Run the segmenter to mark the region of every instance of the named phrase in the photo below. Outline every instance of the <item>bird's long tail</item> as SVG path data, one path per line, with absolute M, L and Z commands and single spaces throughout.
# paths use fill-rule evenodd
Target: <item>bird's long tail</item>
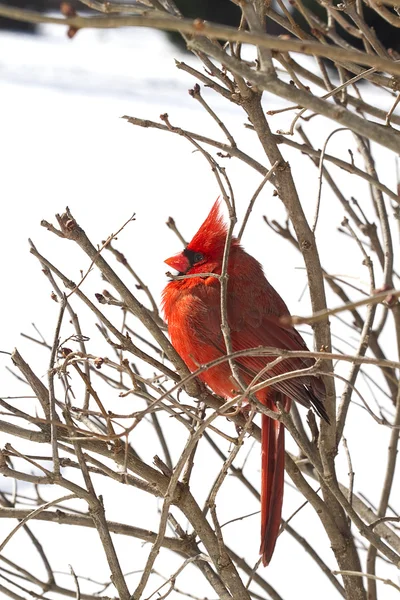
M 261 445 L 262 449 L 261 482 L 261 543 L 260 552 L 264 566 L 268 565 L 270 561 L 274 550 L 280 527 L 283 497 L 284 479 L 284 463 L 285 459 L 284 440 L 284 428 L 283 424 L 276 420 L 271 419 L 263 414 L 262 417 L 262 441 Z M 273 402 L 267 402 L 267 406 L 273 410 L 277 410 Z

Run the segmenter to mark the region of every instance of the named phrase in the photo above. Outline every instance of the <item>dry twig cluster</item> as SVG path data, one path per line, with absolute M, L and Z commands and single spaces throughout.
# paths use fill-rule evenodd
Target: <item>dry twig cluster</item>
M 179 128 L 165 113 L 158 122 L 126 115 L 129 124 L 182 136 L 208 161 L 230 213 L 228 244 L 236 223 L 235 194 L 223 162 L 228 156 L 241 161 L 263 178 L 250 201 L 239 236 L 264 185 L 272 185 L 287 211 L 287 223 L 265 222 L 302 254 L 307 273 L 313 316 L 293 321 L 314 325 L 316 369 L 325 375 L 330 423 L 318 425 L 311 414 L 306 422 L 297 410 L 279 415 L 298 446 L 298 454 L 286 453 L 286 472 L 321 521 L 338 567 L 334 572 L 321 557 L 320 549 L 313 546 L 287 521 L 283 530 L 299 542 L 312 559 L 310 569 L 319 568 L 326 576 L 327 595 L 352 600 L 377 599 L 380 560 L 392 565 L 392 577 L 383 582 L 400 592 L 397 570 L 400 564 L 399 514 L 391 503 L 400 425 L 400 320 L 398 275 L 395 269 L 395 217 L 399 216 L 399 193 L 378 177 L 373 151 L 379 144 L 397 154 L 400 150 L 399 117 L 395 112 L 400 92 L 400 67 L 396 52 L 387 50 L 363 18 L 363 1 L 318 1 L 326 14 L 326 22 L 300 0 L 293 0 L 309 27 L 302 30 L 284 0 L 278 0 L 280 11 L 261 0 L 236 0 L 243 13 L 239 29 L 182 18 L 172 0 L 117 3 L 83 0 L 83 4 L 104 14 L 79 16 L 64 9 L 64 17 L 47 16 L 0 5 L 0 14 L 32 22 L 55 23 L 72 28 L 137 26 L 179 31 L 199 61 L 198 69 L 179 61 L 176 66 L 198 80 L 190 94 L 220 127 L 224 141 Z M 280 600 L 282 595 L 268 582 L 268 571 L 259 570 L 227 544 L 217 511 L 219 495 L 230 473 L 257 498 L 258 494 L 250 476 L 236 463 L 249 437 L 259 441 L 259 427 L 231 409 L 241 398 L 226 402 L 206 389 L 188 370 L 171 345 L 152 293 L 117 247 L 114 234 L 99 247 L 92 243 L 69 210 L 58 218 L 58 226 L 42 221 L 50 232 L 77 245 L 92 262 L 80 281 L 72 281 L 56 259 L 51 260 L 31 244 L 31 253 L 38 259 L 61 310 L 51 345 L 38 338 L 33 341 L 49 348 L 48 381 L 43 381 L 16 349 L 12 361 L 34 396 L 28 408 L 21 410 L 18 400 L 0 399 L 3 410 L 0 429 L 11 440 L 1 451 L 1 473 L 15 482 L 14 491 L 0 493 L 0 517 L 19 521 L 0 547 L 0 591 L 6 596 L 20 600 L 33 588 L 50 600 L 57 594 L 89 600 L 110 598 L 111 583 L 121 600 L 172 596 L 179 591 L 179 574 L 191 565 L 207 580 L 216 598 L 226 599 L 269 598 Z M 72 570 L 70 585 L 61 585 L 30 523 L 42 521 L 96 529 L 112 575 L 102 588 L 92 583 L 92 592 L 80 592 L 84 579 Z M 389 448 L 376 479 L 381 491 L 377 507 L 353 488 L 353 479 L 338 481 L 336 458 L 343 442 L 352 474 L 351 457 L 343 435 L 351 402 L 361 403 L 377 427 L 386 428 Z M 328 184 L 346 214 L 341 231 L 352 239 L 369 276 L 369 290 L 361 289 L 328 272 L 321 263 L 315 238 L 323 180 Z M 162 500 L 157 531 L 142 528 L 140 515 L 133 511 L 130 525 L 107 520 L 106 507 L 96 487 L 102 478 Z M 261 162 L 243 150 L 201 92 L 200 83 L 241 108 L 265 155 Z M 313 222 L 308 223 L 290 167 L 280 152 L 287 146 L 310 158 L 316 164 L 319 181 L 318 205 Z M 133 589 L 114 541 L 119 534 L 151 543 L 147 559 Z M 203 504 L 194 492 L 195 458 L 202 444 L 209 445 L 220 459 L 220 470 Z M 44 579 L 30 572 L 22 557 L 19 565 L 7 558 L 6 544 L 22 526 L 33 541 L 47 574 Z M 344 128 L 352 133 L 364 166 L 326 152 L 330 137 Z M 337 123 L 322 150 L 314 148 L 301 122 L 307 123 L 306 110 Z M 333 167 L 366 181 L 370 188 L 370 207 L 351 199 L 331 172 Z M 288 101 L 288 130 L 275 135 L 271 129 L 275 111 L 266 112 L 262 102 L 264 91 Z M 157 557 L 164 547 L 175 553 L 182 563 L 158 590 L 151 583 Z M 343 320 L 358 342 L 351 354 L 332 350 L 329 318 Z M 82 303 L 89 309 L 110 351 L 96 354 L 85 335 L 87 315 L 80 317 Z M 151 425 L 162 455 L 149 462 L 135 444 L 136 434 Z M 91 269 L 98 269 L 109 288 L 91 299 L 85 291 L 85 278 Z M 400 27 L 397 3 L 368 1 L 368 5 L 395 27 Z M 393 107 L 386 111 L 364 99 L 365 80 L 390 99 Z M 263 32 L 269 19 L 278 22 L 292 37 L 270 37 Z M 341 37 L 334 24 L 338 23 L 365 45 L 362 52 Z M 291 354 L 274 348 L 257 348 L 249 353 L 276 356 L 278 362 Z M 185 442 L 179 457 L 172 455 L 171 419 L 174 431 Z M 305 66 L 292 52 L 314 56 L 316 69 Z M 115 413 L 115 398 L 124 398 L 133 410 Z M 255 47 L 254 61 L 242 59 L 243 43 Z M 336 308 L 328 310 L 325 288 L 337 298 Z M 49 486 L 58 491 L 49 503 L 42 500 Z M 130 282 L 112 266 L 114 259 L 123 265 Z M 360 380 L 369 387 L 369 398 L 357 390 Z M 387 329 L 393 330 L 396 347 L 387 342 Z M 226 421 L 224 414 L 239 427 L 237 434 Z M 116 310 L 122 308 L 123 322 L 117 325 Z M 333 60 L 340 83 L 326 61 Z M 168 224 L 183 240 L 172 218 Z M 146 334 L 138 334 L 138 322 Z M 255 409 L 270 413 L 259 404 Z

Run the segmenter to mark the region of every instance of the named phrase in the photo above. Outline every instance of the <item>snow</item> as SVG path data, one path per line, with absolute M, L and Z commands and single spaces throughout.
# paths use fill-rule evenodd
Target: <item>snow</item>
M 50 289 L 35 258 L 29 255 L 28 237 L 76 282 L 91 263 L 72 244 L 55 237 L 40 226 L 41 218 L 55 223 L 54 216 L 68 205 L 95 245 L 102 242 L 135 212 L 137 219 L 118 236 L 118 243 L 158 300 L 166 280 L 163 259 L 179 250 L 179 242 L 164 224 L 171 214 L 187 240 L 196 231 L 220 191 L 207 162 L 186 140 L 168 133 L 134 127 L 120 117 L 130 115 L 157 121 L 167 111 L 172 124 L 223 140 L 222 132 L 186 91 L 196 83 L 191 76 L 175 68 L 174 58 L 196 65 L 194 59 L 171 46 L 163 34 L 146 30 L 81 31 L 71 42 L 61 28 L 43 27 L 38 37 L 0 32 L 0 148 L 2 213 L 0 238 L 2 295 L 0 319 L 1 350 L 10 351 L 16 344 L 45 380 L 49 354 L 40 348 L 32 355 L 32 344 L 19 336 L 21 332 L 35 335 L 31 322 L 51 341 L 60 307 L 50 300 Z M 267 228 L 260 217 L 265 214 L 282 222 L 286 218 L 279 199 L 272 195 L 273 188 L 267 185 L 257 202 L 242 243 L 263 263 L 266 273 L 295 314 L 310 314 L 308 298 L 303 292 L 305 277 L 301 256 Z M 279 540 L 274 559 L 265 576 L 284 597 L 320 598 L 321 588 L 328 600 L 339 596 L 316 569 L 309 580 L 310 559 L 286 533 Z M 376 428 L 362 410 L 352 407 L 346 431 L 351 431 L 349 442 L 357 485 L 376 504 L 383 471 L 376 458 L 385 456 L 389 430 Z M 360 255 L 353 251 L 353 242 L 334 231 L 343 218 L 343 211 L 324 183 L 317 236 L 325 269 L 354 278 L 354 283 L 368 290 L 368 277 Z M 108 568 L 94 532 L 80 531 L 78 544 L 75 530 L 60 527 L 57 551 L 51 553 L 53 568 L 66 572 L 70 563 L 77 573 L 102 580 L 108 578 Z M 160 502 L 128 486 L 112 501 L 116 486 L 95 477 L 96 490 L 107 495 L 107 519 L 135 524 L 155 530 Z M 243 126 L 245 119 L 240 109 L 203 90 L 206 97 L 234 134 L 239 146 L 266 164 L 254 134 Z M 281 149 L 290 162 L 308 218 L 313 218 L 317 198 L 317 169 L 305 158 L 286 148 Z M 233 477 L 228 477 L 220 493 L 221 522 L 258 510 L 258 504 L 250 494 L 241 491 Z M 228 542 L 240 553 L 257 560 L 259 519 L 257 515 L 223 528 Z M 234 186 L 239 218 L 243 217 L 248 203 L 262 177 L 231 158 L 224 163 Z M 203 448 L 195 464 L 194 495 L 202 500 L 221 465 L 210 450 Z M 124 570 L 137 572 L 144 566 L 149 547 L 132 538 L 114 537 Z M 308 505 L 293 522 L 311 543 L 322 540 L 325 533 Z M 367 184 L 329 165 L 349 198 L 354 194 L 361 203 L 368 192 Z M 194 590 L 200 596 L 211 593 L 194 567 L 187 568 L 178 579 L 179 587 Z M 381 148 L 376 153 L 382 181 L 395 190 L 394 161 L 387 151 Z M 333 136 L 327 152 L 343 157 L 342 147 L 353 147 L 357 166 L 361 166 L 349 131 Z M 318 116 L 309 131 L 316 147 L 320 147 L 332 125 Z M 6 355 L 0 354 L 2 372 L 1 395 L 14 395 L 17 383 L 3 368 L 10 363 Z M 301 497 L 287 486 L 283 516 L 287 517 L 303 502 Z M 155 564 L 168 577 L 182 562 L 169 552 L 168 558 Z M 149 443 L 141 448 L 142 457 L 149 461 L 159 451 L 149 425 Z M 33 523 L 32 530 L 43 532 L 47 548 L 51 547 L 54 525 Z M 24 533 L 18 533 L 5 550 L 11 556 L 19 555 Z M 101 291 L 103 284 L 96 273 L 91 273 L 86 284 L 90 292 Z M 248 472 L 257 475 L 258 448 L 249 455 Z M 274 129 L 287 128 L 291 118 L 284 114 L 273 119 Z M 341 481 L 347 481 L 347 465 L 343 452 L 339 458 Z M 334 557 L 325 541 L 323 559 L 335 569 Z M 351 333 L 334 323 L 336 332 L 352 344 Z M 266 96 L 266 109 L 284 105 L 279 100 Z M 0 523 L 3 538 L 12 526 L 8 523 Z M 132 590 L 141 575 L 128 578 Z M 155 577 L 148 589 L 152 592 L 161 580 Z M 385 589 L 385 599 L 394 597 L 392 589 Z M 310 330 L 303 329 L 311 346 Z M 174 451 L 179 457 L 181 438 Z M 329 295 L 330 306 L 338 301 Z M 291 577 L 287 576 L 289 555 Z

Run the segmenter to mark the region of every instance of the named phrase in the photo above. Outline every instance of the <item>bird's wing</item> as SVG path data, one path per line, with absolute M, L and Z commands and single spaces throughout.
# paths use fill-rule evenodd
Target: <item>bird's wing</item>
M 282 324 L 276 306 L 280 305 L 284 315 L 290 314 L 283 301 L 271 286 L 266 291 L 253 286 L 243 294 L 234 287 L 228 293 L 228 321 L 233 352 L 261 346 L 267 346 L 291 350 L 307 350 L 307 346 L 301 336 L 293 327 Z M 226 354 L 224 339 L 221 330 L 220 290 L 214 278 L 208 285 L 197 286 L 180 298 L 179 307 L 180 320 L 175 327 L 170 322 L 169 329 L 175 347 L 192 370 Z M 272 389 L 308 407 L 313 404 L 319 414 L 325 415 L 322 403 L 324 396 L 324 387 L 322 382 L 314 377 L 307 376 L 284 380 L 273 385 Z M 277 356 L 244 356 L 234 359 L 247 384 L 270 362 Z M 315 360 L 311 358 L 290 358 L 279 363 L 260 377 L 259 382 L 271 377 L 311 366 Z M 219 380 L 230 379 L 230 369 L 226 362 L 224 376 L 218 377 L 213 370 L 203 378 L 211 387 L 216 388 L 215 380 L 207 380 L 215 375 Z M 233 386 L 229 382 L 229 390 Z M 275 307 L 272 312 L 271 306 Z

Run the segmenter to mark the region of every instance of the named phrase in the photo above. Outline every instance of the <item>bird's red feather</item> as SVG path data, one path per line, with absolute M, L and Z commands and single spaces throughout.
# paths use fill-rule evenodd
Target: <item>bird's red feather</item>
M 260 346 L 268 346 L 293 350 L 307 350 L 306 344 L 295 329 L 280 322 L 281 317 L 289 314 L 286 304 L 266 279 L 260 264 L 241 247 L 234 237 L 231 244 L 228 265 L 227 313 L 233 351 L 237 351 Z M 221 330 L 220 283 L 216 277 L 199 277 L 169 281 L 163 293 L 163 307 L 172 343 L 191 371 L 227 353 Z M 280 422 L 262 415 L 262 471 L 261 494 L 261 552 L 264 565 L 268 564 L 272 556 L 279 530 L 283 496 L 284 472 L 284 429 Z M 184 252 L 188 268 L 186 274 L 216 273 L 220 275 L 227 230 L 217 201 L 205 221 Z M 321 416 L 327 418 L 322 403 L 325 390 L 322 381 L 314 376 L 286 380 L 257 392 L 257 399 L 274 411 L 278 398 L 288 411 L 292 400 L 296 400 L 308 407 L 313 405 Z M 237 394 L 228 361 L 203 372 L 199 377 L 216 393 L 227 398 Z M 235 359 L 242 379 L 247 385 L 275 356 L 248 356 Z M 262 379 L 312 365 L 314 359 L 290 359 L 280 363 L 263 375 Z M 191 265 L 189 258 L 195 256 L 199 261 Z

